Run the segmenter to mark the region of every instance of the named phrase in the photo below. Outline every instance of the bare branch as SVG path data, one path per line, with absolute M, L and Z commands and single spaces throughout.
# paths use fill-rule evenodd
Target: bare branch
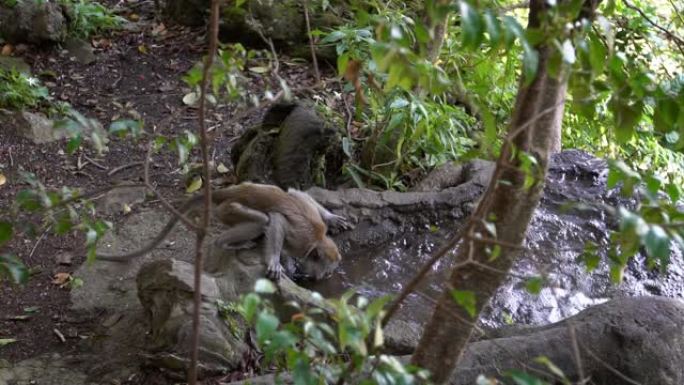
M 670 30 L 660 25 L 653 20 L 641 9 L 627 0 L 623 0 L 624 4 L 629 8 L 635 11 L 641 15 L 647 22 L 667 36 L 669 40 L 673 42 L 681 53 L 684 54 L 684 39 L 676 34 Z
M 315 49 L 313 38 L 311 31 L 310 19 L 308 9 L 309 4 L 308 0 L 303 0 L 302 4 L 303 6 L 306 25 L 307 33 L 308 36 L 314 70 L 315 73 L 316 83 L 320 83 L 321 79 Z
M 190 385 L 197 385 L 197 370 L 199 351 L 199 335 L 200 313 L 202 300 L 201 295 L 201 280 L 203 268 L 203 245 L 210 222 L 211 208 L 211 186 L 209 166 L 209 145 L 205 119 L 206 107 L 206 94 L 210 71 L 217 49 L 220 0 L 211 0 L 209 44 L 208 52 L 205 60 L 202 79 L 200 85 L 200 94 L 198 116 L 200 135 L 200 146 L 202 151 L 204 184 L 204 207 L 201 227 L 197 230 L 195 267 L 194 265 L 193 319 L 191 345 L 191 362 L 188 374 L 188 381 Z

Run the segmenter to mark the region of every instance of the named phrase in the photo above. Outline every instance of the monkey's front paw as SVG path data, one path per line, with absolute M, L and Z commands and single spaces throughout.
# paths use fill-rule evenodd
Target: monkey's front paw
M 330 224 L 335 227 L 340 228 L 344 230 L 349 230 L 353 228 L 353 226 L 345 217 L 338 215 L 332 214 L 334 215 L 330 217 Z
M 267 269 L 266 276 L 267 278 L 277 282 L 281 277 L 283 273 L 283 268 L 281 264 L 279 263 L 275 263 L 277 264 L 269 264 L 269 265 Z

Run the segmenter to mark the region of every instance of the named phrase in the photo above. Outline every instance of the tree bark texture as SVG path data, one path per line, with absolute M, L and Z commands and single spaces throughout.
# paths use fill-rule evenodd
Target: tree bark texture
M 542 42 L 536 48 L 539 54 L 539 66 L 534 80 L 528 85 L 521 79 L 507 139 L 503 147 L 491 182 L 472 218 L 467 224 L 457 258 L 457 263 L 439 299 L 432 317 L 412 358 L 412 363 L 431 371 L 433 382 L 438 384 L 447 382 L 471 336 L 477 316 L 505 279 L 519 251 L 532 216 L 539 202 L 543 187 L 550 155 L 560 150 L 561 125 L 568 77 L 553 78 L 546 69 L 554 49 L 553 42 Z M 530 2 L 529 29 L 536 29 L 540 26 L 547 8 L 546 0 L 534 0 Z M 471 316 L 464 306 L 458 305 L 452 294 L 454 290 L 473 293 L 476 297 L 475 316 Z M 530 187 L 525 185 L 529 176 L 521 168 L 523 164 L 519 155 L 524 152 L 535 158 L 538 164 L 531 172 L 537 181 Z M 495 235 L 485 228 L 484 221 L 495 223 L 496 228 Z M 493 242 L 501 248 L 497 257 L 492 256 Z M 486 243 L 478 238 L 489 238 Z

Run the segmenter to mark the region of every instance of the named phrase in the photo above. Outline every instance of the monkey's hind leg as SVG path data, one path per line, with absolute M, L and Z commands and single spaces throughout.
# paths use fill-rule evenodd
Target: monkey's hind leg
M 249 208 L 238 203 L 223 203 L 217 207 L 216 212 L 218 217 L 221 222 L 230 227 L 218 237 L 216 242 L 218 246 L 224 249 L 245 249 L 254 247 L 254 240 L 265 234 L 265 230 L 269 223 L 270 219 L 268 215 L 260 211 Z

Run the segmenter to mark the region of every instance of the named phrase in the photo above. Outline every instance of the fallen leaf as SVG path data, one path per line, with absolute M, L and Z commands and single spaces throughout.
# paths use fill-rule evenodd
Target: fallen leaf
M 71 274 L 69 273 L 61 272 L 55 274 L 52 283 L 61 287 L 63 287 L 69 282 L 71 278 Z
M 138 51 L 143 54 L 147 54 L 148 52 L 148 50 L 146 46 L 141 44 L 141 45 L 138 46 Z
M 218 173 L 223 174 L 228 172 L 230 170 L 222 163 L 220 163 L 217 168 Z
M 200 177 L 196 177 L 189 185 L 186 189 L 187 194 L 188 193 L 192 193 L 199 190 L 202 186 L 202 178 Z
M 141 17 L 137 14 L 133 13 L 128 16 L 129 20 L 134 21 L 134 22 L 139 20 L 140 18 Z
M 8 316 L 6 319 L 10 321 L 25 321 L 29 319 L 31 317 L 28 315 L 15 315 L 11 316 Z
M 197 104 L 199 100 L 199 96 L 198 93 L 194 92 L 190 92 L 184 96 L 182 100 L 185 105 L 192 107 L 196 107 Z
M 251 67 L 250 66 L 249 71 L 259 74 L 267 73 L 269 70 L 269 68 L 268 67 L 258 66 L 254 66 L 256 67 Z
M 4 56 L 10 56 L 14 50 L 14 47 L 10 44 L 5 44 L 0 52 L 1 55 Z
M 0 346 L 3 346 L 8 345 L 12 343 L 17 342 L 17 339 L 10 338 L 6 338 L 4 339 L 0 339 Z
M 128 204 L 124 203 L 123 206 L 123 210 L 124 214 L 127 214 L 131 212 L 132 210 L 130 206 Z
M 166 28 L 164 24 L 162 23 L 160 23 L 153 28 L 151 32 L 154 36 L 158 35 L 162 35 L 166 33 Z
M 0 173 L 0 186 L 1 186 L 5 184 L 7 179 L 6 178 L 4 174 Z

